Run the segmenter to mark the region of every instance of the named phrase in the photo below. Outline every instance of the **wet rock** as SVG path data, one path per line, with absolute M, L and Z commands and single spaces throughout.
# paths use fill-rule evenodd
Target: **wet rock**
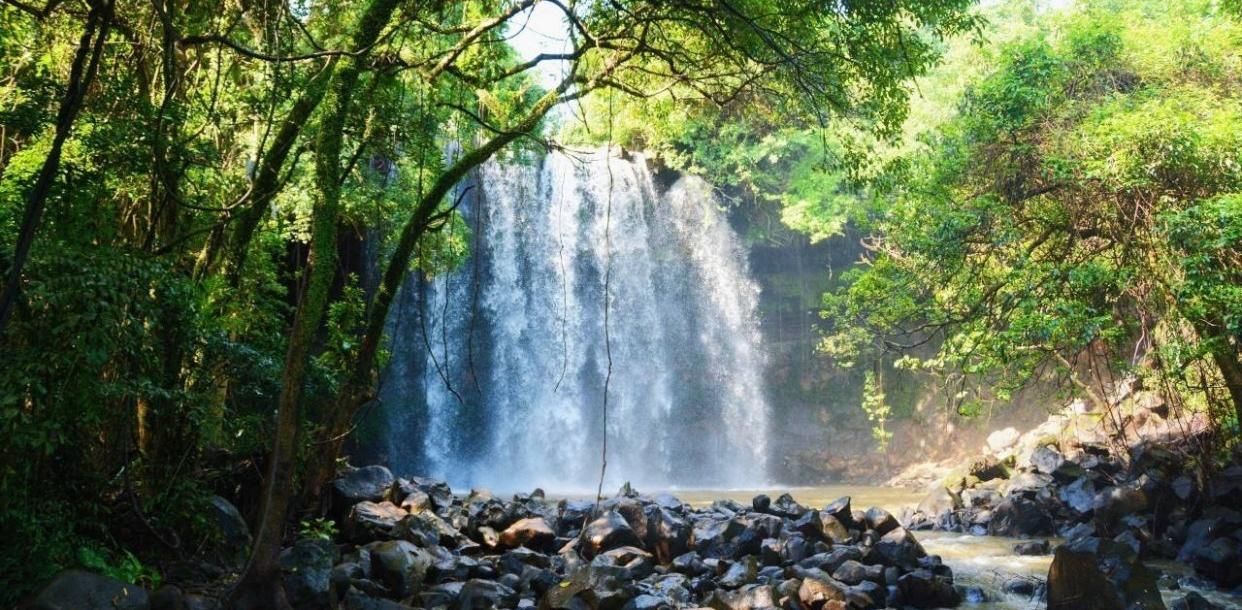
M 1052 534 L 1052 520 L 1050 515 L 1036 502 L 1021 496 L 1009 496 L 993 509 L 991 520 L 988 525 L 988 530 L 991 535 L 1018 537 L 1048 535 Z
M 918 560 L 926 556 L 925 550 L 909 532 L 903 528 L 897 527 L 886 534 L 872 547 L 882 557 L 887 565 L 892 565 L 904 568 L 911 568 L 918 565 Z
M 373 596 L 356 588 L 351 587 L 346 592 L 342 606 L 344 610 L 415 610 L 410 606 L 378 597 Z
M 332 574 L 337 552 L 335 545 L 330 540 L 303 539 L 298 541 L 291 547 L 283 550 L 280 557 L 283 584 L 288 601 L 296 609 L 311 609 L 327 607 Z
M 708 571 L 700 556 L 697 552 L 691 551 L 675 557 L 672 561 L 670 567 L 674 572 L 688 576 L 700 576 Z
M 1043 541 L 1028 541 L 1019 543 L 1014 546 L 1014 551 L 1017 555 L 1024 556 L 1031 556 L 1046 555 L 1051 553 L 1051 546 L 1049 542 L 1045 540 Z
M 1061 502 L 1076 512 L 1082 514 L 1093 511 L 1096 492 L 1095 484 L 1087 477 L 1080 477 L 1071 483 L 1060 488 L 1057 495 Z
M 400 497 L 403 499 L 417 492 L 425 495 L 429 501 L 433 510 L 438 511 L 449 508 L 454 502 L 454 497 L 450 486 L 444 481 L 436 479 L 421 477 L 413 477 L 409 479 L 399 479 L 396 484 L 396 488 Z
M 1012 577 L 1005 580 L 1002 586 L 1002 591 L 1009 594 L 1020 596 L 1031 597 L 1035 595 L 1040 584 L 1039 582 L 1030 578 L 1016 577 Z
M 782 517 L 793 519 L 797 519 L 807 512 L 807 508 L 796 502 L 790 494 L 786 493 L 780 496 L 772 504 L 770 509 L 772 513 Z
M 858 523 L 853 517 L 853 512 L 851 506 L 851 498 L 848 496 L 844 496 L 827 505 L 821 512 L 834 518 L 848 529 L 855 529 L 859 527 Z
M 499 546 L 508 549 L 523 547 L 543 551 L 551 551 L 555 542 L 556 534 L 543 518 L 532 517 L 519 520 L 503 531 L 499 537 Z
M 599 566 L 594 565 L 577 570 L 566 580 L 548 590 L 539 602 L 539 610 L 620 610 L 628 601 L 636 596 L 636 589 L 627 582 L 628 573 L 622 568 Z
M 433 512 L 425 510 L 417 513 L 410 514 L 401 520 L 393 530 L 393 537 L 407 540 L 425 548 L 441 545 L 452 548 L 456 547 L 467 540 L 463 534 Z
M 368 544 L 366 550 L 369 555 L 372 576 L 401 599 L 416 594 L 428 570 L 434 562 L 432 554 L 407 541 L 398 540 Z
M 1027 494 L 1034 495 L 1048 487 L 1054 481 L 1050 475 L 1035 473 L 1020 473 L 1010 479 L 1006 487 L 1006 495 L 1011 496 L 1018 494 Z
M 1048 577 L 1048 609 L 1053 610 L 1097 609 L 1102 610 L 1163 610 L 1165 607 L 1157 586 L 1155 574 L 1140 563 L 1129 548 L 1111 541 L 1095 538 L 1086 538 L 1057 547 Z
M 1008 478 L 1008 471 L 1002 463 L 994 456 L 982 456 L 971 461 L 967 467 L 967 474 L 974 477 L 979 481 L 984 482 L 996 479 Z
M 147 610 L 149 606 L 149 594 L 140 587 L 98 574 L 79 570 L 69 570 L 60 573 L 38 593 L 27 607 L 32 610 Z
M 415 489 L 409 493 L 404 495 L 399 505 L 402 509 L 412 513 L 428 510 L 434 511 L 435 507 L 429 495 L 425 492 L 419 489 Z
M 753 583 L 757 575 L 757 563 L 752 557 L 746 560 L 738 561 L 733 563 L 717 581 L 720 586 L 729 589 L 737 589 L 744 585 Z
M 1232 588 L 1242 585 L 1242 544 L 1237 539 L 1230 537 L 1221 537 L 1214 540 L 1210 543 L 1195 550 L 1192 562 L 1196 572 L 1211 579 L 1219 586 L 1223 588 Z
M 954 586 L 951 579 L 934 573 L 926 569 L 917 569 L 899 577 L 897 586 L 902 604 L 919 608 L 953 607 L 959 604 L 961 600 L 958 592 Z
M 854 560 L 846 560 L 832 572 L 832 578 L 848 585 L 857 585 L 865 581 L 884 583 L 884 566 L 878 565 L 866 565 Z
M 762 513 L 766 513 L 770 510 L 772 502 L 770 497 L 764 494 L 758 494 L 752 498 L 752 508 L 755 512 Z
M 1220 610 L 1220 606 L 1213 604 L 1198 593 L 1192 591 L 1172 601 L 1169 606 L 1169 610 Z
M 492 608 L 516 608 L 518 600 L 518 594 L 511 588 L 497 582 L 479 579 L 472 579 L 462 585 L 458 598 L 457 608 L 461 610 L 484 610 Z
M 1097 492 L 1092 505 L 1097 526 L 1106 532 L 1117 532 L 1119 522 L 1123 517 L 1144 511 L 1148 505 L 1147 494 L 1137 487 L 1127 486 L 1111 486 Z
M 626 569 L 631 580 L 641 579 L 652 573 L 655 564 L 651 554 L 641 549 L 630 546 L 625 546 L 607 551 L 595 557 L 592 564 L 597 565 L 614 566 Z
M 728 545 L 731 540 L 742 532 L 744 528 L 741 523 L 733 519 L 722 519 L 704 518 L 694 522 L 691 539 L 691 547 L 705 557 L 718 557 L 727 556 L 732 552 Z
M 353 541 L 364 542 L 370 540 L 392 538 L 394 529 L 401 520 L 408 516 L 407 512 L 389 501 L 377 502 L 363 500 L 353 505 L 349 512 L 345 525 L 345 532 Z
M 648 516 L 647 533 L 647 545 L 656 555 L 658 561 L 663 564 L 684 553 L 688 550 L 691 536 L 691 529 L 685 520 L 672 511 L 664 507 L 658 507 Z
M 359 468 L 355 468 L 344 473 L 332 483 L 334 505 L 343 510 L 361 501 L 380 502 L 385 500 L 395 481 L 393 474 L 385 467 L 376 465 Z
M 1045 445 L 1036 448 L 1031 454 L 1028 459 L 1030 464 L 1037 472 L 1048 475 L 1053 475 L 1064 465 L 1066 461 L 1063 455 L 1055 448 L 1051 446 Z
M 844 584 L 828 579 L 804 578 L 798 590 L 798 596 L 799 600 L 805 608 L 818 609 L 837 605 L 843 607 L 847 599 L 846 594 L 847 588 Z M 835 605 L 834 602 L 841 602 Z
M 583 550 L 585 556 L 589 559 L 602 552 L 622 546 L 641 546 L 642 542 L 624 518 L 618 513 L 614 511 L 609 511 L 586 526 L 584 533 L 585 546 Z
M 887 511 L 878 507 L 872 507 L 865 512 L 865 523 L 868 529 L 874 530 L 878 535 L 883 536 L 900 526 L 896 518 Z

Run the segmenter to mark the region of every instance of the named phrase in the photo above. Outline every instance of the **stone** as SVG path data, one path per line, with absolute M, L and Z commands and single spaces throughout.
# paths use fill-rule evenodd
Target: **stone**
M 429 494 L 419 489 L 415 489 L 409 493 L 404 495 L 399 507 L 408 512 L 413 513 L 429 510 L 434 511 L 435 506 Z
M 1007 496 L 1012 496 L 1018 494 L 1035 494 L 1045 489 L 1052 483 L 1053 479 L 1051 475 L 1036 473 L 1021 473 L 1011 478 L 1006 486 L 1005 492 Z
M 884 566 L 878 565 L 866 565 L 854 560 L 846 560 L 832 572 L 832 578 L 848 585 L 857 585 L 866 581 L 878 583 L 884 583 Z
M 1066 462 L 1065 458 L 1058 450 L 1051 446 L 1045 445 L 1036 448 L 1029 457 L 1029 462 L 1034 469 L 1042 474 L 1051 475 L 1055 474 Z
M 584 555 L 589 559 L 602 552 L 622 546 L 641 546 L 642 542 L 626 520 L 618 513 L 614 511 L 609 511 L 587 525 L 584 532 L 585 547 L 583 549 Z
M 148 610 L 150 602 L 148 593 L 142 588 L 105 576 L 81 570 L 68 570 L 58 574 L 49 584 L 44 587 L 26 607 L 30 610 Z
M 1143 511 L 1148 507 L 1148 499 L 1146 493 L 1140 488 L 1128 486 L 1112 486 L 1102 489 L 1095 496 L 1092 504 L 1096 525 L 1104 532 L 1113 532 L 1117 530 L 1119 521 L 1124 517 Z
M 647 547 L 654 552 L 659 562 L 663 564 L 667 563 L 673 558 L 685 553 L 689 548 L 692 530 L 685 520 L 672 511 L 664 507 L 657 507 L 652 511 L 647 520 Z
M 674 558 L 669 566 L 674 572 L 688 576 L 698 576 L 708 572 L 698 552 L 690 551 Z
M 834 518 L 848 529 L 857 529 L 859 524 L 853 519 L 851 504 L 851 497 L 844 496 L 828 504 L 821 512 Z
M 807 512 L 807 508 L 796 502 L 790 494 L 786 493 L 780 496 L 771 505 L 770 509 L 772 513 L 785 518 L 796 519 L 802 516 Z
M 903 528 L 899 527 L 892 530 L 875 543 L 873 549 L 883 558 L 886 565 L 892 565 L 908 569 L 917 565 L 919 559 L 926 557 L 926 552 L 913 535 Z
M 485 610 L 493 608 L 516 608 L 519 596 L 517 592 L 509 587 L 494 581 L 479 579 L 471 579 L 463 584 L 460 591 L 456 608 L 460 610 Z
M 446 509 L 453 505 L 454 497 L 451 488 L 447 482 L 437 479 L 421 477 L 413 477 L 409 479 L 398 479 L 397 488 L 403 499 L 416 492 L 420 492 L 426 495 L 430 502 L 433 510 L 438 511 Z
M 399 598 L 409 597 L 417 592 L 428 570 L 434 562 L 431 554 L 409 542 L 404 540 L 397 540 L 369 544 L 365 548 L 369 555 L 372 575 Z
M 993 432 L 987 437 L 986 442 L 989 450 L 994 454 L 1001 455 L 1008 451 L 1016 446 L 1021 436 L 1020 432 L 1016 428 L 1011 427 Z
M 994 456 L 983 456 L 974 459 L 967 465 L 967 473 L 982 482 L 998 479 L 1008 478 L 1008 471 L 1002 463 Z
M 1094 483 L 1086 476 L 1080 477 L 1069 484 L 1061 487 L 1058 491 L 1057 496 L 1063 503 L 1079 514 L 1090 513 L 1094 508 L 1094 501 L 1096 490 Z
M 334 506 L 343 511 L 361 501 L 380 502 L 386 498 L 395 481 L 393 474 L 385 467 L 376 465 L 359 468 L 355 468 L 345 472 L 332 483 Z
M 939 484 L 934 484 L 927 494 L 919 503 L 916 510 L 932 517 L 939 515 L 943 512 L 956 510 L 962 507 L 963 499 Z
M 214 494 L 209 501 L 209 518 L 219 536 L 221 545 L 220 549 L 227 560 L 236 563 L 244 561 L 250 549 L 252 541 L 251 533 L 246 522 L 236 507 L 226 499 Z
M 1046 555 L 1051 553 L 1051 546 L 1049 542 L 1045 540 L 1043 541 L 1028 541 L 1019 543 L 1014 545 L 1014 551 L 1017 555 L 1024 556 L 1031 556 Z
M 296 609 L 312 609 L 327 607 L 333 569 L 336 559 L 336 547 L 330 540 L 312 539 L 302 539 L 282 551 L 280 559 L 284 589 L 289 602 Z
M 546 552 L 551 550 L 555 543 L 556 535 L 554 531 L 543 518 L 533 517 L 519 520 L 504 530 L 499 537 L 499 546 L 508 549 L 523 547 Z
M 900 526 L 896 518 L 886 510 L 878 507 L 872 507 L 867 510 L 865 514 L 865 520 L 867 528 L 875 531 L 879 536 L 883 536 Z
M 847 599 L 846 595 L 847 587 L 841 583 L 826 579 L 804 578 L 798 590 L 798 598 L 804 607 L 813 610 L 821 609 L 831 602 L 845 602 Z
M 776 608 L 776 601 L 773 588 L 769 585 L 749 585 L 734 591 L 715 590 L 704 605 L 715 610 L 752 610 Z
M 415 610 L 411 607 L 394 601 L 372 596 L 354 587 L 350 587 L 345 594 L 343 605 L 343 610 Z
M 410 541 L 423 548 L 429 548 L 439 545 L 454 548 L 468 541 L 464 535 L 443 519 L 429 510 L 424 510 L 419 512 L 410 514 L 403 518 L 392 530 L 392 537 Z M 459 548 L 459 552 L 465 554 L 466 550 Z
M 1195 551 L 1192 562 L 1196 572 L 1214 581 L 1219 587 L 1231 589 L 1242 585 L 1242 544 L 1237 539 L 1230 537 L 1219 537 L 1208 544 L 1200 547 Z
M 345 524 L 345 532 L 351 540 L 363 542 L 379 539 L 385 539 L 394 537 L 393 533 L 398 523 L 410 514 L 389 501 L 375 502 L 368 500 L 362 500 L 352 506 Z M 431 544 L 437 544 L 434 540 Z
M 539 610 L 620 610 L 626 603 L 637 595 L 635 588 L 627 582 L 628 572 L 623 568 L 592 565 L 575 570 L 569 577 L 547 591 L 540 600 L 538 606 Z
M 1058 546 L 1048 573 L 1048 610 L 1073 610 L 1089 608 L 1103 610 L 1164 610 L 1164 604 L 1157 586 L 1155 574 L 1141 563 L 1128 547 L 1112 541 L 1091 537 Z
M 1196 592 L 1191 591 L 1172 601 L 1169 606 L 1169 610 L 1221 610 L 1220 606 L 1212 603 Z
M 705 557 L 719 557 L 729 555 L 728 543 L 745 529 L 740 522 L 733 519 L 725 519 L 705 518 L 695 521 L 692 527 L 690 546 Z
M 897 586 L 902 604 L 919 608 L 930 608 L 953 607 L 959 604 L 961 600 L 958 592 L 952 583 L 951 579 L 934 573 L 928 569 L 918 568 L 899 577 Z
M 758 494 L 752 500 L 752 507 L 755 512 L 766 513 L 770 510 L 772 502 L 769 496 L 762 494 Z
M 993 509 L 991 520 L 988 525 L 988 532 L 992 535 L 1015 537 L 1052 535 L 1052 520 L 1050 515 L 1036 502 L 1020 496 L 1009 496 Z

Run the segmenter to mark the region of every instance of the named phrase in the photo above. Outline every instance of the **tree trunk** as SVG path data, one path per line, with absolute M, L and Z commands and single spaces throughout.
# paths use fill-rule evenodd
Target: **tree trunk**
M 97 73 L 110 23 L 114 0 L 97 0 L 90 3 L 91 8 L 72 64 L 69 81 L 58 114 L 54 137 L 48 154 L 27 197 L 21 226 L 5 284 L 0 292 L 0 337 L 2 337 L 17 300 L 24 266 L 28 260 L 32 244 L 59 168 L 64 144 L 82 107 L 86 92 Z
M 1235 409 L 1235 416 L 1242 426 L 1242 366 L 1237 359 L 1236 355 L 1227 351 L 1227 344 L 1221 349 L 1212 350 L 1213 359 L 1221 373 Z
M 301 397 L 313 337 L 324 315 L 335 270 L 337 221 L 341 194 L 340 157 L 345 123 L 351 112 L 352 93 L 358 80 L 366 54 L 360 53 L 345 60 L 333 76 L 327 115 L 323 118 L 316 146 L 316 178 L 318 197 L 313 210 L 311 241 L 306 270 L 309 279 L 306 290 L 297 310 L 286 356 L 276 420 L 276 432 L 265 489 L 263 508 L 247 568 L 229 596 L 229 608 L 287 608 L 279 567 L 279 555 L 284 538 L 285 523 L 294 490 L 293 476 L 296 464 Z M 369 49 L 391 18 L 399 0 L 373 0 L 358 23 L 353 39 L 355 49 Z

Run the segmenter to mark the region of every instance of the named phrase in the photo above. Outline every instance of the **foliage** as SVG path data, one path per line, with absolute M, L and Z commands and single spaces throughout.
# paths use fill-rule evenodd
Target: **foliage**
M 301 521 L 299 529 L 299 538 L 329 541 L 333 540 L 337 534 L 337 528 L 335 522 L 324 517 Z
M 878 450 L 882 452 L 887 450 L 887 446 L 892 437 L 892 432 L 886 429 L 892 410 L 887 403 L 880 378 L 872 371 L 866 371 L 864 379 L 861 407 L 867 418 L 872 424 L 872 436 L 876 443 Z

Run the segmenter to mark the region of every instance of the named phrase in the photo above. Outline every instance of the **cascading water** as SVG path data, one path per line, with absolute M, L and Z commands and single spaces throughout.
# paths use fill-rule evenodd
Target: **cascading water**
M 605 342 L 605 283 L 611 296 L 608 313 L 612 373 L 608 393 L 608 486 L 627 481 L 646 487 L 756 486 L 765 482 L 767 407 L 762 383 L 764 363 L 757 318 L 758 287 L 747 273 L 745 254 L 704 181 L 686 176 L 660 191 L 644 160 L 595 154 L 582 157 L 551 153 L 537 165 L 490 163 L 482 168 L 462 208 L 472 228 L 472 258 L 452 273 L 408 281 L 390 322 L 392 358 L 381 385 L 388 462 L 399 473 L 441 476 L 456 484 L 514 490 L 539 485 L 558 489 L 593 488 L 600 472 L 603 392 L 610 361 Z

